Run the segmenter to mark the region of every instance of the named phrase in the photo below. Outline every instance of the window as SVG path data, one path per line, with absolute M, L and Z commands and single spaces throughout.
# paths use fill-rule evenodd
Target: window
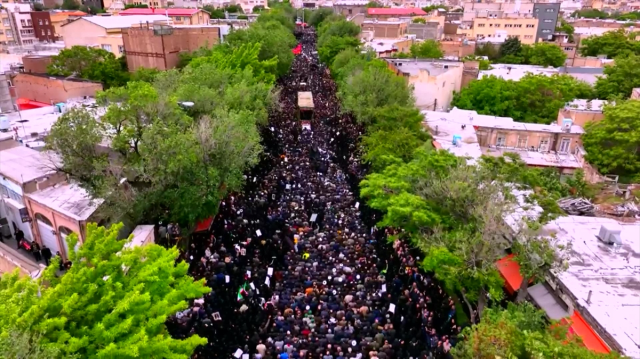
M 571 51 L 574 49 L 571 47 L 564 47 L 564 50 L 567 51 Z
M 542 32 L 545 33 L 549 33 L 552 31 L 549 29 L 543 29 Z
M 45 36 L 45 31 L 43 28 L 41 31 L 41 35 L 44 36 Z
M 536 26 L 532 24 L 528 24 L 527 23 L 526 28 L 533 28 Z
M 33 25 L 31 20 L 27 20 L 27 25 L 28 27 L 32 27 Z
M 509 28 L 513 27 L 513 24 L 505 24 L 505 28 Z
M 571 141 L 570 138 L 563 138 L 561 141 L 559 150 L 557 151 L 563 153 L 567 153 L 569 152 L 570 142 Z
M 518 139 L 518 148 L 526 148 L 527 146 L 528 137 L 526 136 L 519 136 Z
M 11 37 L 11 38 L 13 37 L 12 30 L 6 30 L 6 35 L 7 37 Z
M 175 19 L 175 21 L 182 21 L 182 18 L 180 16 L 176 16 Z
M 522 24 L 515 24 L 514 27 L 519 28 L 523 27 L 522 26 Z
M 547 152 L 549 149 L 549 138 L 547 137 L 540 139 L 539 151 L 543 152 Z
M 102 44 L 101 47 L 103 49 L 110 52 L 112 51 L 111 45 L 109 44 Z
M 493 24 L 489 24 L 489 27 L 493 27 Z
M 23 40 L 23 44 L 28 45 L 33 44 L 33 40 Z
M 551 19 L 544 19 L 544 22 L 547 23 L 551 23 L 554 21 Z
M 501 24 L 495 24 L 496 29 L 497 28 L 500 28 L 501 26 Z
M 38 23 L 39 25 L 43 25 L 42 19 L 38 19 Z
M 503 134 L 498 134 L 497 138 L 496 139 L 496 146 L 499 147 L 504 147 L 506 144 L 506 136 Z
M 118 45 L 118 50 L 121 55 L 124 54 L 125 50 L 123 45 Z
M 551 13 L 555 11 L 554 10 L 553 8 L 550 8 L 546 9 L 546 13 L 547 12 Z
M 24 27 L 28 26 L 26 24 L 26 22 L 23 18 L 22 20 L 20 20 L 21 25 Z
M 45 25 L 49 25 L 49 23 L 47 19 L 45 19 L 44 22 Z
M 535 12 L 539 12 L 539 10 L 541 9 L 537 8 L 536 7 Z
M 524 35 L 524 38 L 527 39 L 532 39 L 533 37 L 533 35 Z
M 10 25 L 9 19 L 5 18 L 3 20 L 3 26 L 5 27 L 9 27 Z
M 47 35 L 51 36 L 51 31 L 49 28 L 47 31 Z

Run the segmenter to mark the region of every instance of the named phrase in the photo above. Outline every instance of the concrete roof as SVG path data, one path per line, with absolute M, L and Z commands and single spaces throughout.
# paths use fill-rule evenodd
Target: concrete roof
M 129 15 L 127 16 L 97 16 L 83 17 L 69 23 L 62 25 L 63 26 L 67 26 L 76 22 L 85 20 L 97 25 L 106 29 L 128 28 L 134 25 L 147 22 L 151 23 L 155 21 L 169 20 L 169 18 L 163 15 Z
M 62 184 L 47 188 L 27 195 L 30 198 L 37 202 L 65 215 L 80 221 L 87 220 L 95 211 L 103 201 L 102 199 L 91 199 L 87 191 L 75 184 Z
M 608 218 L 569 216 L 559 218 L 544 226 L 543 231 L 549 234 L 554 233 L 562 244 L 571 244 L 569 266 L 568 270 L 557 275 L 558 278 L 579 304 L 581 313 L 588 312 L 607 333 L 611 335 L 623 350 L 624 355 L 634 358 L 640 358 L 640 285 L 640 223 L 624 224 Z M 614 248 L 599 241 L 596 237 L 603 225 L 610 229 L 621 231 L 620 235 L 622 242 L 621 246 Z M 592 293 L 590 303 L 586 302 L 590 292 Z
M 187 8 L 172 8 L 164 9 L 142 8 L 129 8 L 118 13 L 119 16 L 145 15 L 159 15 L 178 16 L 191 16 L 195 14 L 200 11 L 207 12 L 201 9 Z
M 27 147 L 21 146 L 16 147 L 0 151 L 0 174 L 10 179 L 15 183 L 20 184 L 26 183 L 54 173 L 52 160 L 56 157 L 51 157 L 49 153 L 37 151 Z
M 411 59 L 385 59 L 387 62 L 391 63 L 399 70 L 412 76 L 416 76 L 422 71 L 427 71 L 432 76 L 438 76 L 447 72 L 453 68 L 463 66 L 462 62 L 436 60 L 426 59 L 419 60 Z
M 560 73 L 558 69 L 550 67 L 546 68 L 541 66 L 525 65 L 496 64 L 495 64 L 491 64 L 491 69 L 480 71 L 479 78 L 493 75 L 506 80 L 510 80 L 519 81 L 520 79 L 528 74 L 541 74 L 549 76 Z
M 391 51 L 398 48 L 393 45 L 399 42 L 407 40 L 402 38 L 394 39 L 384 39 L 374 38 L 369 41 L 362 41 L 365 48 L 369 48 L 378 53 Z
M 586 111 L 601 112 L 608 101 L 596 99 L 592 100 L 580 99 L 575 99 L 565 104 L 565 109 L 572 110 Z

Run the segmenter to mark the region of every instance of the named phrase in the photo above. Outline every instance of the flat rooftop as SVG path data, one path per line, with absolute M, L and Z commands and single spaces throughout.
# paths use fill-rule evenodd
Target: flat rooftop
M 609 101 L 596 99 L 592 100 L 580 99 L 575 99 L 570 102 L 566 103 L 564 108 L 568 110 L 585 111 L 602 112 L 605 105 L 609 103 L 607 102 Z
M 523 161 L 529 165 L 535 166 L 571 168 L 582 168 L 582 163 L 575 155 L 533 151 L 520 148 L 500 147 L 480 147 L 475 126 L 491 128 L 506 129 L 517 131 L 530 131 L 556 133 L 564 133 L 558 124 L 546 125 L 515 122 L 512 118 L 484 115 L 480 115 L 476 111 L 464 110 L 454 108 L 450 112 L 422 111 L 425 118 L 423 124 L 429 127 L 432 137 L 442 148 L 447 150 L 459 157 L 469 157 L 468 163 L 473 164 L 483 155 L 500 156 L 506 153 L 518 153 Z M 572 133 L 584 133 L 580 126 L 572 125 Z M 454 144 L 453 140 L 454 136 L 460 136 L 461 140 Z
M 0 151 L 0 174 L 18 184 L 23 184 L 46 176 L 55 173 L 54 166 L 52 161 L 56 159 L 46 152 L 40 152 L 23 146 L 16 147 Z
M 60 184 L 26 195 L 30 198 L 39 203 L 77 220 L 81 221 L 86 220 L 91 216 L 103 201 L 102 199 L 91 199 L 87 191 L 75 184 Z
M 548 76 L 560 73 L 558 69 L 550 67 L 545 68 L 541 66 L 525 65 L 495 64 L 492 64 L 490 70 L 484 70 L 479 72 L 479 78 L 481 78 L 492 75 L 507 80 L 519 81 L 520 79 L 528 74 L 535 74 L 533 75 L 542 74 Z
M 365 48 L 369 48 L 377 52 L 384 52 L 391 51 L 398 48 L 394 45 L 399 42 L 405 41 L 406 39 L 399 38 L 395 39 L 386 39 L 374 38 L 370 41 L 362 41 Z
M 416 76 L 422 71 L 427 71 L 432 76 L 437 76 L 457 67 L 463 66 L 462 62 L 450 62 L 434 60 L 398 59 L 386 59 L 386 61 L 394 65 L 398 70 L 408 74 L 411 76 Z
M 548 234 L 554 233 L 562 244 L 571 243 L 569 268 L 557 276 L 562 283 L 571 293 L 580 307 L 581 312 L 588 312 L 607 333 L 611 335 L 623 350 L 623 354 L 632 358 L 640 358 L 640 285 L 640 223 L 624 224 L 608 218 L 573 216 L 559 217 L 543 227 L 543 231 Z M 599 241 L 596 237 L 603 225 L 612 230 L 620 230 L 622 245 L 614 248 Z M 586 302 L 590 292 L 592 293 L 590 303 Z

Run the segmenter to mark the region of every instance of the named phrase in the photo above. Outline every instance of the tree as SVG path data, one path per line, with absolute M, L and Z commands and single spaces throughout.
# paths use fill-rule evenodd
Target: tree
M 573 13 L 572 13 L 571 17 L 576 18 L 593 18 L 606 19 L 610 17 L 607 13 L 597 9 L 584 9 L 582 10 L 578 10 Z
M 354 37 L 342 36 L 332 36 L 328 38 L 328 40 L 324 41 L 323 46 L 318 49 L 318 55 L 320 60 L 324 63 L 331 64 L 339 53 L 345 50 L 358 48 L 360 45 L 360 41 Z
M 426 24 L 426 19 L 419 17 L 415 17 L 417 18 L 412 19 L 412 23 L 421 24 Z
M 385 7 L 382 4 L 376 1 L 370 1 L 364 6 L 367 8 L 380 8 Z
M 376 109 L 386 106 L 396 105 L 403 106 L 409 106 L 413 104 L 413 97 L 403 77 L 397 76 L 388 69 L 382 69 L 375 67 L 370 67 L 358 73 L 354 73 L 345 80 L 343 86 L 339 90 L 338 95 L 342 102 L 344 110 L 351 112 L 359 122 L 366 124 L 372 123 Z
M 500 57 L 504 57 L 509 55 L 518 56 L 521 50 L 522 45 L 520 40 L 516 37 L 510 36 L 501 44 L 499 52 L 500 53 Z
M 482 58 L 478 56 L 473 55 L 469 55 L 465 57 L 460 60 L 464 62 L 471 61 L 477 61 L 479 64 L 479 70 L 483 71 L 484 70 L 489 70 L 491 67 L 491 62 Z
M 41 3 L 34 2 L 33 5 L 34 12 L 35 11 L 43 11 L 45 9 L 43 4 Z
M 504 117 L 511 117 L 515 120 L 532 123 L 544 123 L 548 124 L 555 121 L 558 111 L 567 102 L 577 98 L 593 98 L 593 90 L 587 83 L 576 80 L 570 76 L 564 75 L 556 75 L 550 76 L 529 74 L 518 81 L 506 80 L 492 76 L 487 77 L 471 82 L 469 86 L 454 95 L 453 106 L 464 109 L 474 110 L 481 114 L 493 115 Z
M 635 55 L 617 57 L 613 66 L 606 66 L 604 69 L 604 76 L 598 78 L 595 85 L 595 88 L 598 98 L 607 99 L 621 98 L 625 99 L 630 97 L 633 89 L 640 86 L 640 56 Z
M 188 262 L 176 262 L 180 252 L 175 248 L 167 249 L 155 244 L 131 248 L 124 247 L 126 241 L 117 239 L 121 224 L 115 225 L 108 229 L 88 223 L 85 242 L 69 255 L 73 263 L 70 269 L 59 278 L 56 274 L 59 259 L 54 260 L 39 280 L 34 280 L 29 277 L 20 278 L 17 272 L 3 277 L 0 283 L 0 296 L 3 308 L 3 317 L 0 321 L 0 329 L 4 333 L 14 325 L 23 328 L 30 328 L 37 333 L 42 333 L 41 345 L 61 352 L 65 355 L 77 355 L 81 357 L 108 357 L 129 358 L 144 357 L 189 358 L 196 346 L 206 344 L 206 339 L 194 335 L 182 341 L 171 338 L 165 326 L 166 318 L 187 307 L 189 299 L 199 298 L 211 290 L 205 286 L 204 280 L 195 281 L 188 274 Z M 73 234 L 66 238 L 70 248 L 74 248 L 78 240 L 77 235 Z
M 425 58 L 438 59 L 443 57 L 443 53 L 439 42 L 434 40 L 426 40 L 420 43 L 412 45 L 410 49 L 411 57 L 416 58 Z
M 43 334 L 33 331 L 15 328 L 5 328 L 0 334 L 0 351 L 2 358 L 44 359 L 55 359 L 62 358 L 69 359 L 79 357 L 75 355 L 64 355 L 56 348 L 42 345 L 41 341 Z
M 556 26 L 556 31 L 562 32 L 568 35 L 568 41 L 571 43 L 575 42 L 574 41 L 574 37 L 573 36 L 575 32 L 575 28 L 568 22 L 564 19 L 560 19 L 561 26 Z
M 561 48 L 555 44 L 544 42 L 539 42 L 532 46 L 530 54 L 529 63 L 533 65 L 547 66 L 558 67 L 563 66 L 566 60 L 567 56 L 565 52 Z
M 619 29 L 619 30 L 606 32 L 600 36 L 591 36 L 581 41 L 580 53 L 584 56 L 594 56 L 605 55 L 609 58 L 614 58 L 621 55 L 640 54 L 640 45 L 637 41 L 632 41 L 627 35 L 623 29 Z
M 568 333 L 568 324 L 556 323 L 548 324 L 544 316 L 544 312 L 539 310 L 529 303 L 516 304 L 510 303 L 506 309 L 496 308 L 487 309 L 482 318 L 481 322 L 465 329 L 462 334 L 463 339 L 450 351 L 455 359 L 531 358 L 552 358 L 559 359 L 582 358 L 593 359 L 616 358 L 621 357 L 616 353 L 604 354 L 591 351 L 583 345 L 580 336 Z
M 474 52 L 476 56 L 485 56 L 490 60 L 492 61 L 498 59 L 500 56 L 499 49 L 497 49 L 495 45 L 491 43 L 487 42 L 488 43 L 481 44 L 476 46 L 475 52 Z
M 62 9 L 65 10 L 76 10 L 80 9 L 80 4 L 75 0 L 63 0 L 62 5 Z
M 448 7 L 444 5 L 430 5 L 425 7 L 424 7 L 421 9 L 427 13 L 433 12 L 432 11 L 441 9 L 448 10 Z
M 151 83 L 153 83 L 156 77 L 160 74 L 160 70 L 156 68 L 148 68 L 140 67 L 135 72 L 131 74 L 131 81 L 141 81 Z
M 628 176 L 637 176 L 640 172 L 640 101 L 633 100 L 619 101 L 614 105 L 605 107 L 605 118 L 601 121 L 587 124 L 586 132 L 583 136 L 583 141 L 589 163 L 593 164 L 601 173 Z
M 318 40 L 317 44 L 319 52 L 323 46 L 324 47 L 331 37 L 347 37 L 356 38 L 360 33 L 360 27 L 354 23 L 346 20 L 342 17 L 337 18 L 327 18 L 321 25 L 318 30 Z
M 259 13 L 263 11 L 265 9 L 264 6 L 260 5 L 257 5 L 253 7 L 252 12 L 253 13 Z
M 380 171 L 392 164 L 396 164 L 410 161 L 413 157 L 413 151 L 425 142 L 415 133 L 404 127 L 400 127 L 397 129 L 388 131 L 378 130 L 364 137 L 362 142 L 366 149 L 363 160 L 369 163 L 373 171 Z
M 141 4 L 141 3 L 139 4 L 125 4 L 124 7 L 125 10 L 131 8 L 148 8 L 150 7 L 146 4 Z
M 318 28 L 323 21 L 333 15 L 333 10 L 329 8 L 322 8 L 312 12 L 310 16 L 306 20 L 309 26 L 314 26 L 312 27 Z
M 77 77 L 102 82 L 105 87 L 123 86 L 129 79 L 129 74 L 114 54 L 102 49 L 83 46 L 73 46 L 72 48 L 63 50 L 57 55 L 52 57 L 52 61 L 48 66 L 47 71 L 49 75 L 71 77 Z

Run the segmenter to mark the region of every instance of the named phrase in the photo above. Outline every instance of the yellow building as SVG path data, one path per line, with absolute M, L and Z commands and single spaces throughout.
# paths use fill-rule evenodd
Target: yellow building
M 17 39 L 13 33 L 11 26 L 10 14 L 6 8 L 2 8 L 0 11 L 0 45 L 4 46 L 15 45 Z
M 80 18 L 74 21 L 61 26 L 62 35 L 64 39 L 66 48 L 70 48 L 74 46 L 84 46 L 101 48 L 111 52 L 117 57 L 124 55 L 124 46 L 122 34 L 122 29 L 138 26 L 141 24 L 152 23 L 155 21 L 165 21 L 169 19 L 163 15 L 131 15 L 129 16 L 92 16 Z
M 474 18 L 472 26 L 468 29 L 462 30 L 468 38 L 474 38 L 478 40 L 487 40 L 493 42 L 500 42 L 509 37 L 515 37 L 519 38 L 522 44 L 534 44 L 536 40 L 536 36 L 538 25 L 538 19 L 528 16 L 519 16 L 517 17 L 506 16 L 502 17 L 480 17 Z

